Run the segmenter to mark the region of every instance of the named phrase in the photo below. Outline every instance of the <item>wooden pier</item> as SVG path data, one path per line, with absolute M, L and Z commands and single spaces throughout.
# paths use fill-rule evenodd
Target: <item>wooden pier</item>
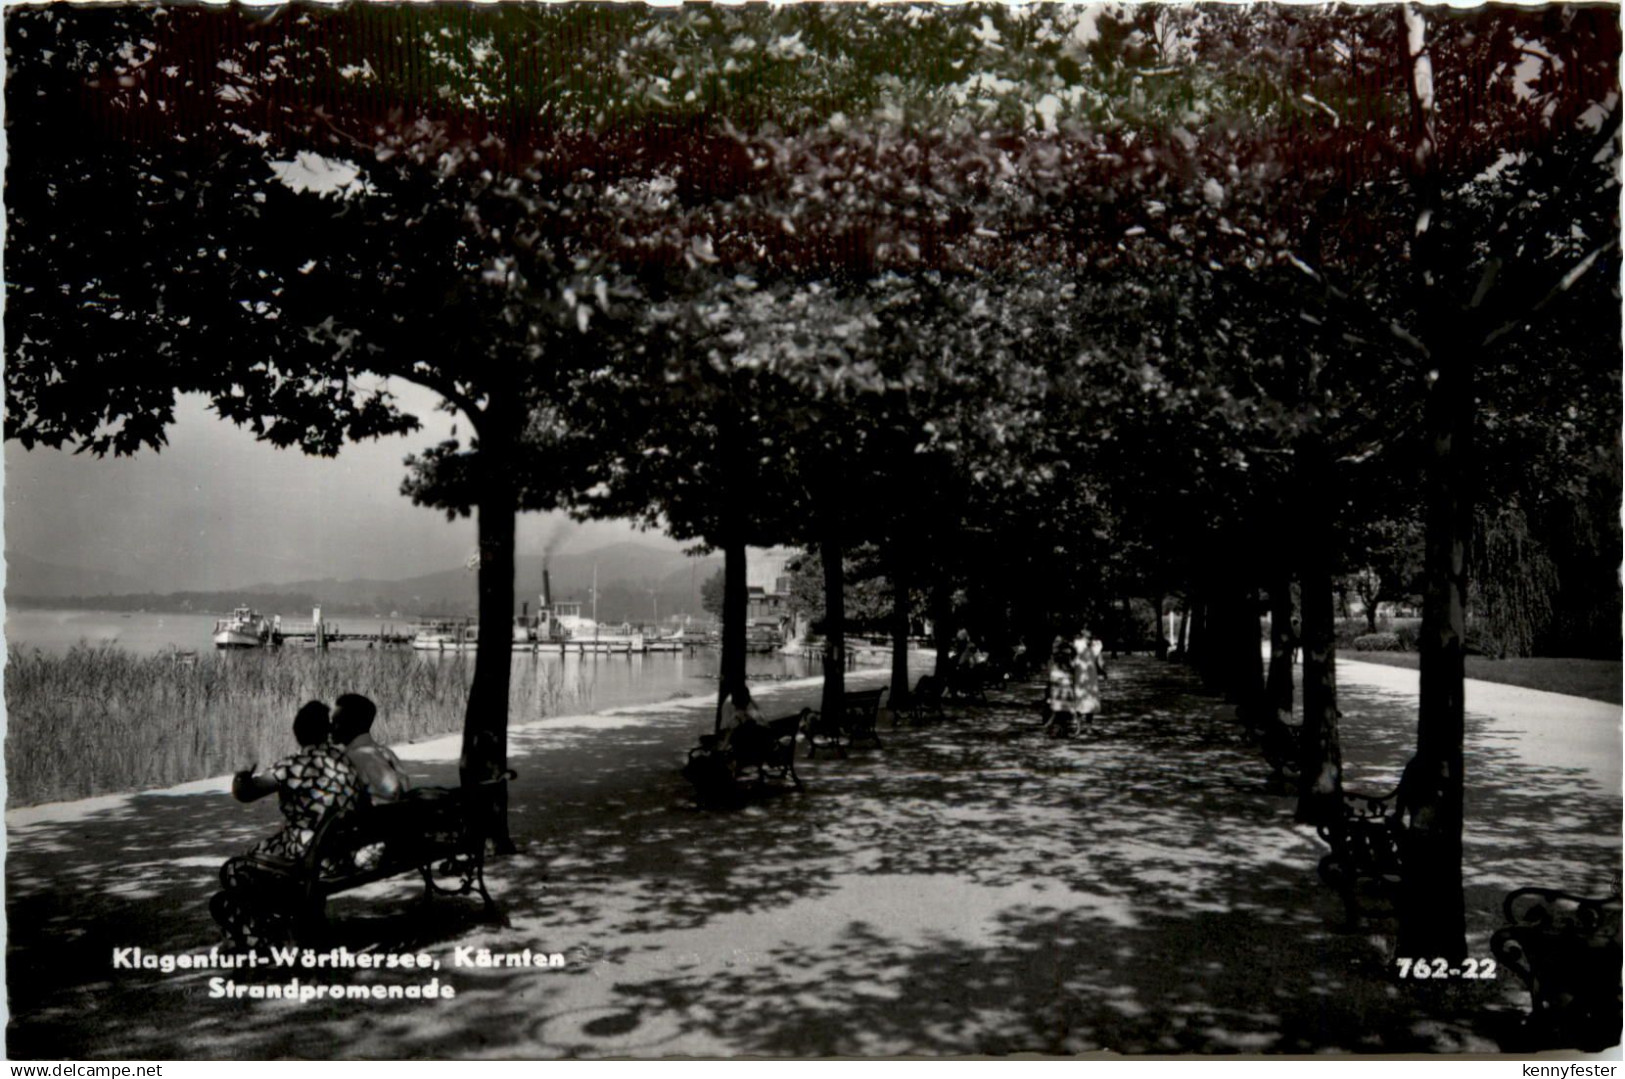
M 583 638 L 534 642 L 514 641 L 511 646 L 514 653 L 545 655 L 637 655 L 667 653 L 674 654 L 689 654 L 705 645 L 699 641 L 642 640 L 621 638 L 605 639 Z M 435 652 L 473 652 L 477 650 L 477 642 L 447 642 L 433 647 L 414 646 L 420 651 Z
M 297 644 L 325 651 L 330 645 L 365 643 L 367 647 L 410 647 L 417 651 L 470 653 L 477 652 L 477 639 L 467 639 L 462 632 L 421 642 L 418 628 L 402 628 L 385 623 L 370 631 L 345 631 L 337 623 L 321 620 L 319 607 L 309 625 L 285 625 L 278 619 L 267 643 L 271 648 Z M 673 640 L 636 635 L 628 636 L 594 637 L 533 641 L 515 640 L 511 645 L 513 652 L 539 654 L 612 654 L 689 653 L 710 643 L 698 638 Z M 461 624 L 472 628 L 472 621 Z
M 332 644 L 365 642 L 370 646 L 384 646 L 389 647 L 410 646 L 415 634 L 386 625 L 373 632 L 346 632 L 335 623 L 324 623 L 319 625 L 292 629 L 285 628 L 273 633 L 272 646 L 291 644 L 304 644 L 323 649 Z
M 697 642 L 645 641 L 618 639 L 608 640 L 587 638 L 528 643 L 518 642 L 514 643 L 514 650 L 539 654 L 579 655 L 594 654 L 613 654 L 690 653 L 699 646 Z
M 300 645 L 322 649 L 334 644 L 365 643 L 369 646 L 410 647 L 427 652 L 465 652 L 471 654 L 477 650 L 477 642 L 448 642 L 437 647 L 414 647 L 415 634 L 387 627 L 371 632 L 353 632 L 341 630 L 337 625 L 325 625 L 320 628 L 302 628 L 283 631 L 272 638 L 271 646 Z M 626 639 L 600 640 L 589 639 L 537 642 L 512 642 L 512 651 L 516 653 L 551 654 L 690 654 L 706 645 L 698 641 L 649 641 L 640 643 Z

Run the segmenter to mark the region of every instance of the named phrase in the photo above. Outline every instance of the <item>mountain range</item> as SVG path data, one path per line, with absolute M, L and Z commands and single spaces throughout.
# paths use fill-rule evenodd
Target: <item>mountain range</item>
M 254 583 L 232 591 L 154 594 L 139 578 L 111 571 L 62 566 L 27 556 L 8 553 L 5 591 L 8 604 L 39 606 L 70 602 L 75 606 L 157 609 L 227 608 L 249 600 L 290 614 L 305 605 L 321 605 L 326 613 L 395 614 L 399 617 L 474 614 L 477 608 L 476 572 L 470 568 L 457 568 L 404 579 L 320 579 Z M 625 541 L 588 551 L 520 556 L 516 561 L 516 604 L 527 602 L 534 611 L 541 597 L 544 562 L 550 574 L 553 600 L 581 601 L 583 614 L 591 614 L 594 571 L 596 566 L 600 621 L 651 621 L 674 614 L 701 614 L 699 586 L 722 566 L 721 556 L 693 558 L 683 553 Z
M 7 550 L 5 556 L 6 594 L 42 597 L 63 597 L 77 595 L 111 595 L 136 593 L 150 590 L 148 584 L 137 576 L 106 570 L 61 565 Z

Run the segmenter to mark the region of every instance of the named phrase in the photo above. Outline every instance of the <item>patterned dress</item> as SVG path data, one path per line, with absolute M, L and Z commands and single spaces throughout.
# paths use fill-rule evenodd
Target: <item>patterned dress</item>
M 324 743 L 305 747 L 274 765 L 267 774 L 277 782 L 280 808 L 286 822 L 283 830 L 255 845 L 247 854 L 229 859 L 220 869 L 223 890 L 211 897 L 210 912 L 234 945 L 256 947 L 286 936 L 286 927 L 278 925 L 279 903 L 274 888 L 265 887 L 266 877 L 255 872 L 254 859 L 269 857 L 293 861 L 307 854 L 322 818 L 331 806 L 348 813 L 358 806 L 362 797 L 359 777 L 339 747 Z M 343 867 L 324 865 L 323 871 L 334 871 Z
M 339 747 L 323 743 L 318 745 L 302 747 L 297 753 L 276 763 L 267 774 L 277 782 L 280 808 L 287 823 L 281 831 L 255 845 L 249 853 L 296 861 L 306 853 L 314 839 L 316 829 L 327 810 L 337 807 L 341 813 L 354 809 L 359 802 L 361 789 L 358 775 Z
M 1058 641 L 1054 650 L 1049 678 L 1048 707 L 1051 715 L 1067 715 L 1079 718 L 1092 716 L 1101 710 L 1101 681 L 1104 671 L 1101 642 L 1080 637 L 1071 643 Z
M 1078 680 L 1081 669 L 1075 649 L 1070 645 L 1058 642 L 1052 653 L 1048 684 L 1048 706 L 1051 713 L 1076 713 L 1079 703 L 1079 688 Z

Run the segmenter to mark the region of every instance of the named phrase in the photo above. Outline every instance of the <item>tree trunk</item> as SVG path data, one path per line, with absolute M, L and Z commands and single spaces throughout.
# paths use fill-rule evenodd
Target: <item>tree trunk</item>
M 1403 858 L 1404 876 L 1398 946 L 1402 955 L 1443 957 L 1454 963 L 1466 956 L 1464 897 L 1462 877 L 1465 616 L 1467 593 L 1466 550 L 1472 526 L 1472 504 L 1465 461 L 1468 451 L 1473 407 L 1469 363 L 1451 354 L 1439 367 L 1440 374 L 1431 391 L 1425 417 L 1428 448 L 1425 484 L 1426 526 L 1423 615 L 1420 633 L 1420 694 L 1417 757 L 1408 777 L 1417 785 L 1409 792 L 1415 806 Z M 1436 359 L 1450 346 L 1441 340 Z
M 833 719 L 840 716 L 844 694 L 844 677 L 846 657 L 844 634 L 844 552 L 839 538 L 831 526 L 819 544 L 824 576 L 825 600 L 825 647 L 823 661 L 824 676 L 821 709 L 824 715 Z
M 951 660 L 952 631 L 951 590 L 945 570 L 932 591 L 935 654 L 934 675 L 939 681 L 948 675 Z
M 1164 660 L 1168 659 L 1169 645 L 1165 630 L 1166 608 L 1166 596 L 1159 592 L 1152 601 L 1154 606 L 1156 623 L 1155 654 L 1157 659 Z
M 1250 719 L 1264 693 L 1256 600 L 1251 591 L 1215 573 L 1210 579 L 1215 583 L 1203 590 L 1205 602 L 1193 651 L 1193 659 L 1207 689 L 1238 706 L 1238 714 Z M 1232 575 L 1239 567 L 1232 564 L 1228 568 Z
M 719 690 L 714 729 L 719 732 L 723 701 L 737 688 L 745 684 L 748 599 L 745 544 L 741 535 L 731 534 L 724 542 L 724 584 L 722 650 L 720 659 Z
M 1265 689 L 1258 604 L 1256 590 L 1233 585 L 1228 588 L 1221 667 L 1217 673 L 1227 698 L 1236 704 L 1239 716 L 1249 723 L 1255 723 L 1263 708 Z
M 1276 573 L 1269 591 L 1271 631 L 1270 661 L 1266 689 L 1267 705 L 1277 722 L 1286 722 L 1294 709 L 1294 679 L 1292 655 L 1295 645 L 1291 622 L 1293 611 L 1290 574 L 1283 571 Z
M 1426 444 L 1424 491 L 1425 534 L 1423 615 L 1420 636 L 1420 694 L 1417 756 L 1406 772 L 1409 827 L 1404 837 L 1398 952 L 1400 956 L 1440 957 L 1456 964 L 1466 956 L 1463 860 L 1464 641 L 1467 594 L 1466 549 L 1474 521 L 1468 466 L 1474 408 L 1470 357 L 1462 352 L 1461 341 L 1474 338 L 1443 289 L 1439 250 L 1442 212 L 1442 182 L 1436 160 L 1438 141 L 1433 72 L 1426 40 L 1426 22 L 1419 7 L 1409 4 L 1400 11 L 1402 39 L 1409 64 L 1414 137 L 1413 176 L 1419 211 L 1413 271 L 1422 338 L 1437 376 L 1430 390 L 1423 419 Z
M 1331 509 L 1316 487 L 1325 482 L 1317 464 L 1310 464 L 1304 474 L 1303 539 L 1300 548 L 1301 605 L 1303 673 L 1303 722 L 1301 744 L 1298 820 L 1315 823 L 1341 812 L 1341 760 L 1335 665 L 1336 655 L 1334 593 L 1331 578 L 1332 555 L 1327 515 Z
M 466 710 L 459 771 L 460 781 L 465 786 L 501 777 L 507 769 L 507 728 L 511 678 L 517 496 L 504 449 L 511 443 L 482 429 L 480 447 L 475 460 L 479 498 L 476 512 L 479 549 L 478 578 L 478 636 L 474 673 Z M 493 818 L 490 828 L 492 845 L 498 854 L 512 853 L 516 849 L 508 831 L 505 785 L 488 806 Z
M 906 560 L 908 556 L 903 544 L 897 541 L 893 546 L 889 570 L 893 592 L 893 623 L 892 642 L 893 646 L 891 688 L 888 704 L 894 714 L 909 704 L 910 694 L 908 662 L 909 604 Z
M 1177 635 L 1176 651 L 1182 660 L 1188 659 L 1189 633 L 1191 618 L 1191 597 L 1189 591 L 1181 602 L 1180 617 Z
M 1206 632 L 1208 609 L 1208 600 L 1206 590 L 1199 591 L 1193 590 L 1193 595 L 1187 600 L 1189 621 L 1186 651 L 1186 662 L 1200 672 L 1203 653 L 1208 645 Z
M 1227 666 L 1234 656 L 1234 633 L 1235 627 L 1234 596 L 1231 589 L 1222 584 L 1211 589 L 1204 624 L 1204 644 L 1201 650 L 1201 668 L 1205 683 L 1233 704 L 1231 673 Z

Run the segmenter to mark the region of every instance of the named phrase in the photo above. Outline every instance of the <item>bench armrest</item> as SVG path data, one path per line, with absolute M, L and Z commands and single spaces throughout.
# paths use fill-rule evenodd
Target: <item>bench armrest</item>
M 1540 887 L 1524 887 L 1509 893 L 1503 901 L 1503 915 L 1511 927 L 1557 928 L 1590 936 L 1618 938 L 1620 931 L 1621 897 L 1583 897 L 1555 889 Z
M 1344 803 L 1343 812 L 1345 816 L 1358 819 L 1378 819 L 1396 816 L 1399 793 L 1397 789 L 1382 795 L 1374 795 L 1361 792 L 1345 790 L 1342 795 Z

